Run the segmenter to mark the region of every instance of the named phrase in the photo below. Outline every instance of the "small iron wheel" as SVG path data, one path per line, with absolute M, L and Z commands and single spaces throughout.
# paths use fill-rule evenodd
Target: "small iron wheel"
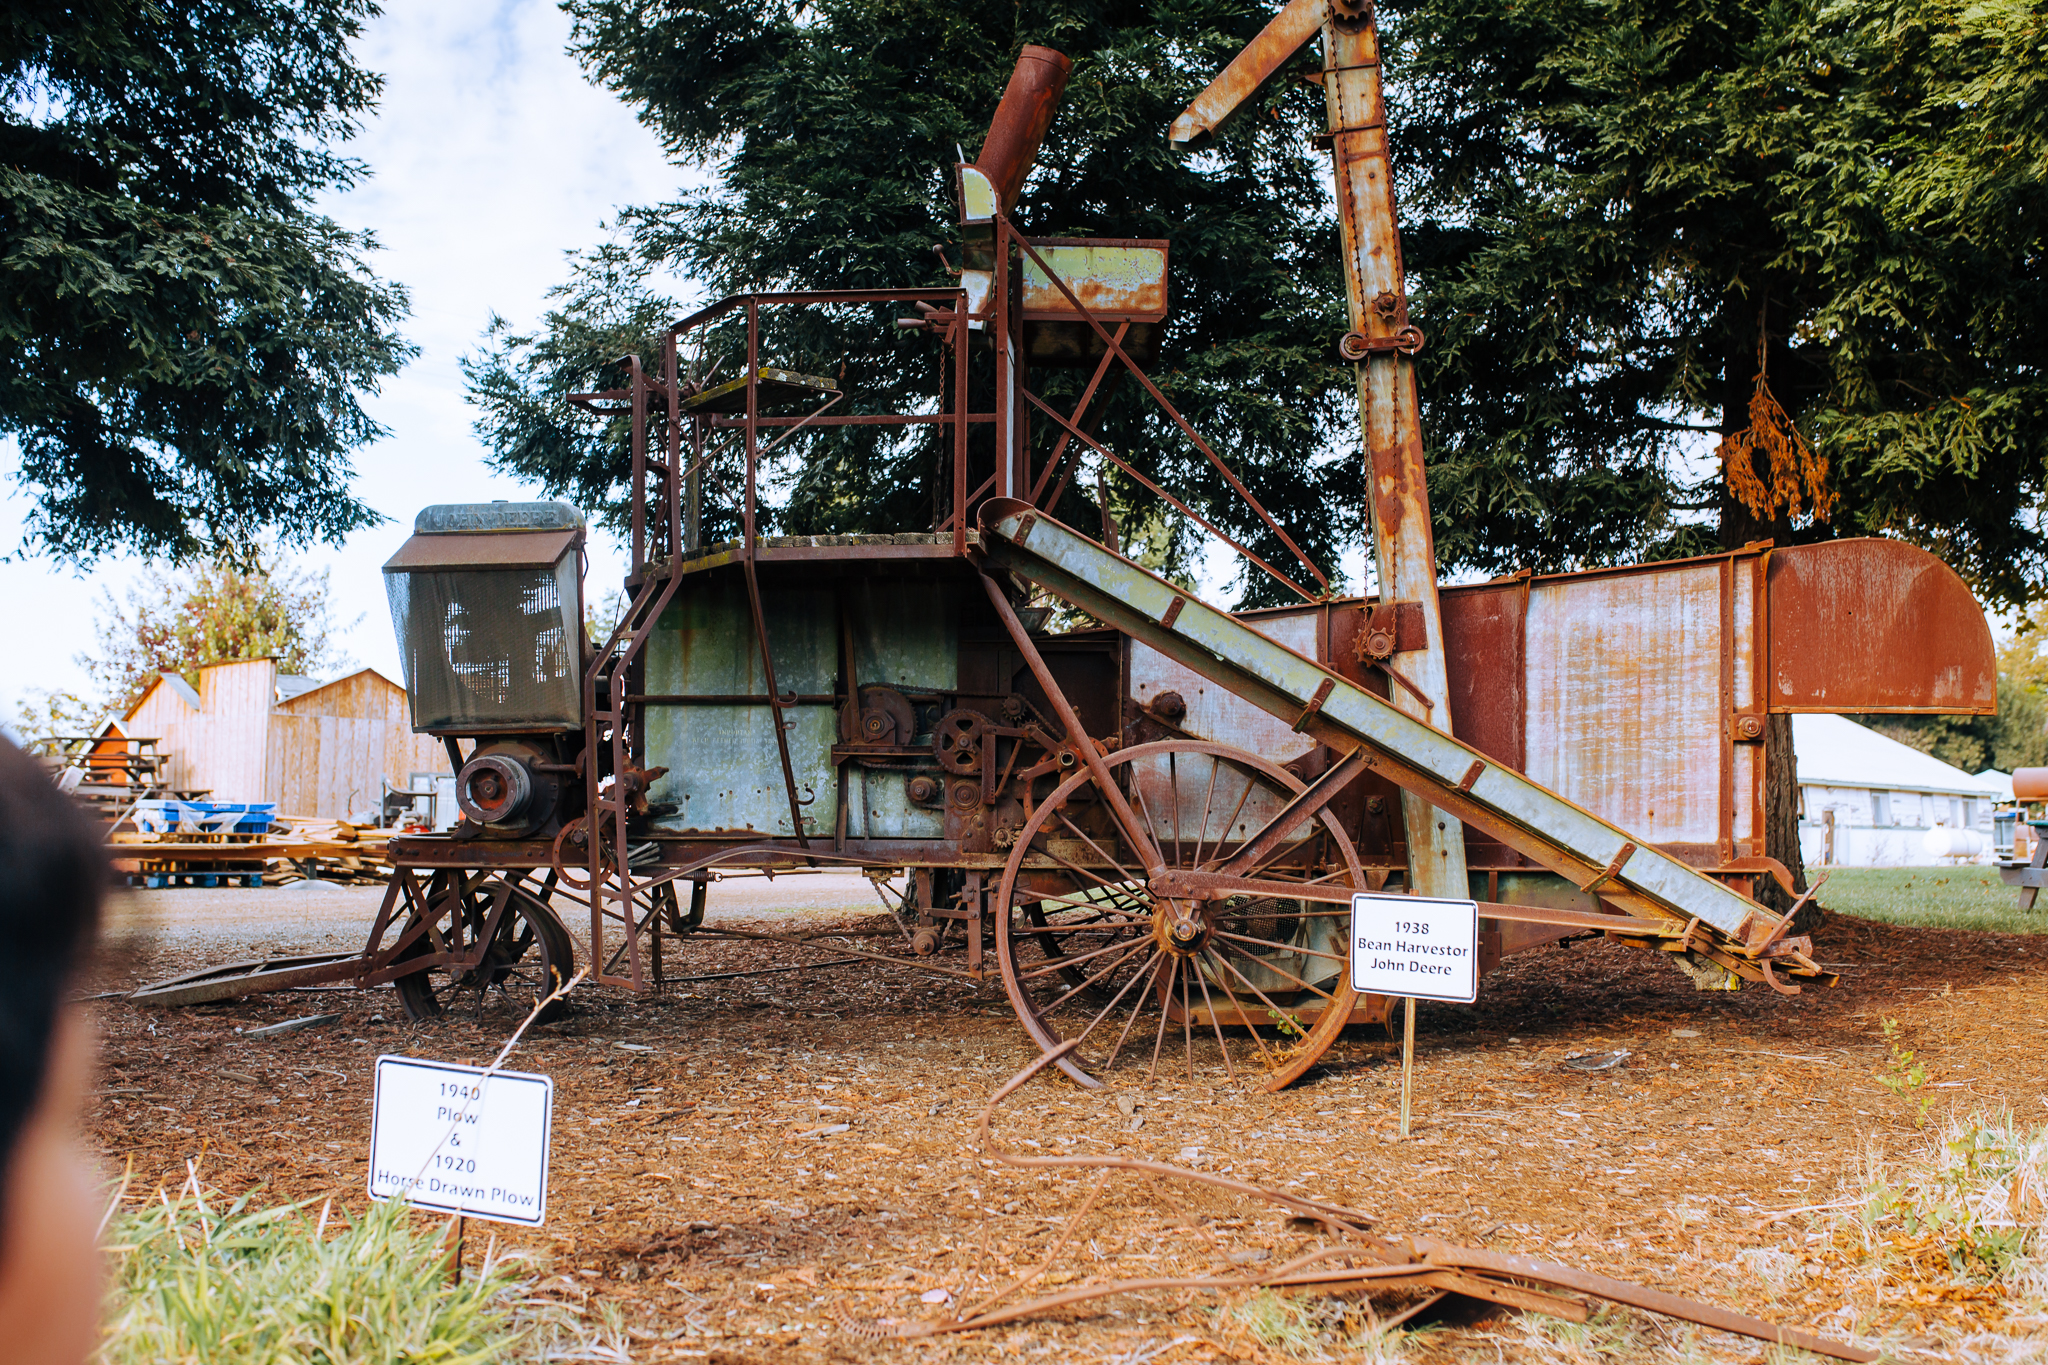
M 1000 971 L 1013 1008 L 1034 1042 L 1048 1051 L 1073 1038 L 1083 1042 L 1058 1065 L 1091 1089 L 1121 1076 L 1149 1082 L 1178 1071 L 1189 1081 L 1252 1081 L 1276 1091 L 1308 1071 L 1350 1020 L 1358 996 L 1349 983 L 1347 906 L 1296 897 L 1229 895 L 1194 902 L 1155 895 L 1144 870 L 1154 855 L 1169 870 L 1210 872 L 1251 841 L 1306 784 L 1277 765 L 1243 750 L 1197 740 L 1169 740 L 1116 751 L 1104 760 L 1141 826 L 1136 840 L 1119 827 L 1086 768 L 1064 779 L 1031 814 L 1011 851 L 999 889 L 996 937 Z M 1251 874 L 1264 882 L 1291 882 L 1344 890 L 1365 885 L 1357 850 L 1330 810 L 1318 809 Z
M 503 877 L 463 879 L 429 897 L 423 916 L 417 906 L 406 931 L 424 917 L 449 950 L 469 956 L 502 900 L 505 906 L 480 962 L 472 967 L 435 966 L 396 978 L 393 984 L 408 1016 L 417 1021 L 439 1017 L 466 993 L 473 993 L 479 1010 L 494 987 L 523 1012 L 559 988 L 573 975 L 574 949 L 569 932 L 544 900 Z M 421 934 L 397 960 L 436 953 L 432 934 Z M 559 1017 L 567 1006 L 558 1000 L 541 1012 L 541 1023 Z

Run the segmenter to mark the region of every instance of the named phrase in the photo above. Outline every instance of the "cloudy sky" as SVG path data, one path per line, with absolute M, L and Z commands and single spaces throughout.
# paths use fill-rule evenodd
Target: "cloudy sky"
M 422 354 L 367 405 L 392 435 L 356 456 L 359 494 L 392 521 L 305 559 L 330 570 L 337 620 L 353 623 L 342 644 L 354 661 L 400 676 L 378 568 L 406 535 L 415 512 L 426 503 L 531 497 L 537 492 L 487 470 L 462 392 L 458 359 L 474 348 L 493 310 L 519 325 L 540 317 L 548 288 L 564 278 L 563 252 L 592 242 L 617 207 L 673 195 L 680 178 L 624 104 L 587 83 L 565 49 L 569 23 L 551 0 L 445 3 L 434 0 L 385 0 L 387 11 L 358 44 L 361 59 L 388 79 L 381 107 L 349 149 L 373 167 L 368 183 L 324 206 L 346 225 L 374 229 L 385 247 L 374 268 L 411 289 L 414 314 L 404 330 Z M 12 720 L 13 700 L 26 689 L 84 686 L 74 655 L 93 646 L 92 617 L 102 586 L 121 593 L 138 571 L 133 560 L 103 564 L 87 577 L 45 561 L 0 562 L 0 589 L 10 641 L 36 644 L 0 652 L 0 716 Z M 26 505 L 13 485 L 14 451 L 0 446 L 0 551 L 16 546 Z M 624 571 L 614 545 L 593 545 L 592 584 L 616 584 Z

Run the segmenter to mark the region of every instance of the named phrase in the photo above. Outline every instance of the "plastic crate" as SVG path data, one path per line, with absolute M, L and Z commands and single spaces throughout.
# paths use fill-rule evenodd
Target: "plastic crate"
M 262 835 L 268 833 L 276 812 L 276 803 L 191 802 L 168 799 L 144 799 L 135 804 L 133 818 L 139 831 L 149 833 Z

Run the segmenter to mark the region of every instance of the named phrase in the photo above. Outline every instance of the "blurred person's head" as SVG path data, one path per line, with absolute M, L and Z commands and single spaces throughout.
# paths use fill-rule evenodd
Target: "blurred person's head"
M 76 1131 L 89 1077 L 91 1045 L 88 1027 L 67 998 L 96 927 L 107 873 L 100 830 L 81 808 L 58 791 L 38 763 L 0 739 L 0 1356 L 15 1365 L 80 1365 L 96 1342 L 102 1276 L 95 1241 L 100 1210 L 95 1178 Z

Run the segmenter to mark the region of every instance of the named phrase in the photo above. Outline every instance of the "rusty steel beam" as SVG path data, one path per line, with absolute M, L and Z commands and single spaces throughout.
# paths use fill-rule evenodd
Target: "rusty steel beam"
M 370 959 L 356 951 L 252 960 L 216 966 L 141 986 L 125 998 L 132 1003 L 151 1006 L 188 1006 L 315 985 L 351 981 L 359 977 Z
M 1385 660 L 1388 673 L 1405 685 L 1393 703 L 1405 713 L 1448 733 L 1453 729 L 1413 356 L 1422 336 L 1408 321 L 1381 78 L 1379 44 L 1369 0 L 1292 0 L 1168 129 L 1169 142 L 1179 147 L 1218 127 L 1252 98 L 1319 31 L 1323 39 L 1323 71 L 1350 327 L 1338 349 L 1355 364 L 1380 600 L 1418 603 L 1425 623 L 1420 643 Z M 1467 875 L 1464 834 L 1457 818 L 1406 790 L 1402 802 L 1410 885 L 1427 895 L 1464 896 Z

